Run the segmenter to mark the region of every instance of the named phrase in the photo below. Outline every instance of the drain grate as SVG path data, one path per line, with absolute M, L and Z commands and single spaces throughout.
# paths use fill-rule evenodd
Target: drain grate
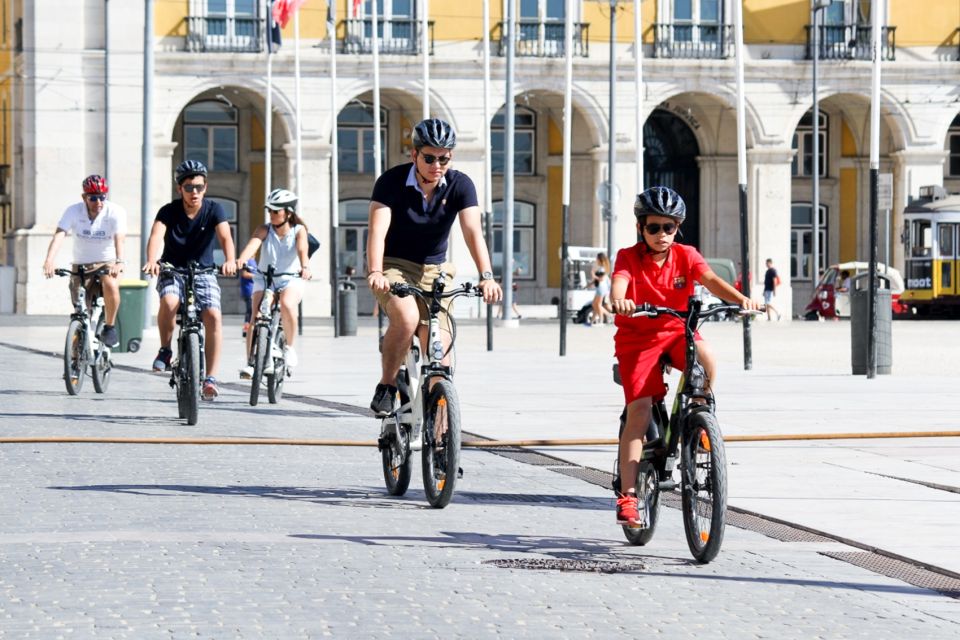
M 606 574 L 619 573 L 635 573 L 644 571 L 647 567 L 639 562 L 619 562 L 567 559 L 545 558 L 516 558 L 512 559 L 497 559 L 484 561 L 484 563 L 495 567 L 511 569 L 542 570 L 573 572 L 600 573 Z
M 931 590 L 952 598 L 960 599 L 960 579 L 930 570 L 912 563 L 871 552 L 820 552 L 822 555 L 846 562 L 878 574 L 893 578 L 920 588 Z
M 482 502 L 496 502 L 541 504 L 545 503 L 554 504 L 567 504 L 601 506 L 605 501 L 600 498 L 589 498 L 569 495 L 541 494 L 499 493 L 483 493 L 462 491 L 457 493 L 457 497 Z
M 572 466 L 570 467 L 562 467 L 552 468 L 551 470 L 558 473 L 585 481 L 589 483 L 612 491 L 612 474 L 587 467 Z
M 783 523 L 736 508 L 728 507 L 725 520 L 727 524 L 739 528 L 759 533 L 774 539 L 786 542 L 821 542 L 826 543 L 835 542 L 835 540 L 803 529 L 796 526 Z
M 576 466 L 571 463 L 545 454 L 520 448 L 485 448 L 485 450 L 495 454 L 521 463 L 538 466 L 548 466 L 571 467 Z

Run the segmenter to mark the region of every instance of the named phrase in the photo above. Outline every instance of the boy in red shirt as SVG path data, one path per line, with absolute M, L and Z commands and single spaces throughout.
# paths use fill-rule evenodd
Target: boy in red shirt
M 617 522 L 621 525 L 643 527 L 647 525 L 638 509 L 638 502 L 631 478 L 636 478 L 643 447 L 643 440 L 650 420 L 653 400 L 663 398 L 666 392 L 659 363 L 665 353 L 675 368 L 683 368 L 685 361 L 684 325 L 675 317 L 630 318 L 638 304 L 647 303 L 685 311 L 697 281 L 719 298 L 740 304 L 744 309 L 757 310 L 759 305 L 736 290 L 715 274 L 695 248 L 674 242 L 687 211 L 680 195 L 667 187 L 652 187 L 637 196 L 634 211 L 642 241 L 618 252 L 612 277 L 611 306 L 616 315 L 615 354 L 618 359 L 627 409 L 626 423 L 621 438 L 619 469 L 624 491 L 617 498 Z M 697 353 L 706 373 L 708 387 L 715 378 L 716 362 L 712 352 L 697 334 Z

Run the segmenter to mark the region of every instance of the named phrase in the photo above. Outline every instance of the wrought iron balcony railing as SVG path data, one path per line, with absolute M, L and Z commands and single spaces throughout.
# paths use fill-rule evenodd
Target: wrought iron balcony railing
M 818 43 L 819 59 L 829 60 L 833 59 L 844 60 L 873 60 L 871 39 L 872 27 L 868 25 L 848 24 L 842 25 L 819 25 Z M 881 49 L 881 58 L 886 61 L 895 61 L 896 46 L 895 35 L 896 27 L 888 26 L 882 28 Z M 812 45 L 811 41 L 812 25 L 805 25 L 807 39 L 805 55 L 806 59 L 812 59 Z
M 732 56 L 733 43 L 731 25 L 715 23 L 656 23 L 655 28 L 654 58 L 665 58 L 703 59 L 708 58 L 722 59 Z
M 516 25 L 515 42 L 517 56 L 528 57 L 563 57 L 565 53 L 565 26 L 564 22 L 549 21 L 545 22 L 520 20 Z M 589 51 L 588 23 L 575 22 L 573 26 L 572 43 L 574 57 L 588 57 Z M 506 39 L 504 35 L 505 22 L 500 22 L 494 29 L 492 39 L 499 42 L 499 56 L 506 56 Z
M 414 19 L 382 19 L 378 20 L 379 52 L 384 54 L 419 55 L 422 50 L 422 23 Z M 372 53 L 372 19 L 348 19 L 341 22 L 345 29 L 345 36 L 341 43 L 341 52 L 351 54 L 361 54 Z M 434 21 L 428 21 L 429 52 L 432 56 L 434 50 Z
M 187 50 L 193 52 L 239 52 L 256 53 L 264 50 L 264 21 L 261 17 L 191 16 L 187 19 L 188 31 L 186 41 Z

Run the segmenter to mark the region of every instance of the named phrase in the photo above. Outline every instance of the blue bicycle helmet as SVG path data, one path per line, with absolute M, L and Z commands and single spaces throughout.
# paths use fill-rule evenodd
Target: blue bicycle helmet
M 206 179 L 208 172 L 206 167 L 203 163 L 196 160 L 185 160 L 178 165 L 175 171 L 175 180 L 178 185 L 182 184 L 186 180 L 195 176 L 202 176 Z

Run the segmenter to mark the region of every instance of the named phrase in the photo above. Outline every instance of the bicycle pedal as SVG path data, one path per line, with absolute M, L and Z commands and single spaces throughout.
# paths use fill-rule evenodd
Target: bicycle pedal
M 377 442 L 377 446 L 378 450 L 383 451 L 390 449 L 390 438 L 387 436 L 379 436 Z
M 463 471 L 462 467 L 458 467 L 457 476 L 458 479 L 462 479 L 464 475 L 464 471 Z
M 674 491 L 677 487 L 677 482 L 672 479 L 661 481 L 658 483 L 658 487 L 661 492 L 668 491 Z

